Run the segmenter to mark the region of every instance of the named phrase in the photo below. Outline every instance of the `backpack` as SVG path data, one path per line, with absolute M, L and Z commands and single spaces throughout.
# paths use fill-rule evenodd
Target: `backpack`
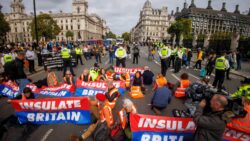
M 117 127 L 111 130 L 111 134 L 110 137 L 111 135 L 111 140 L 114 141 L 121 141 L 126 140 L 126 136 L 121 126 L 118 125 Z
M 184 53 L 182 57 L 182 60 L 185 61 L 187 60 L 187 55 Z
M 200 77 L 204 78 L 206 75 L 206 69 L 204 68 L 203 67 L 200 71 Z
M 94 137 L 94 141 L 107 141 L 109 138 L 109 129 L 107 125 L 107 122 L 102 122 L 104 123 L 99 123 L 96 128 L 93 135 Z
M 199 83 L 194 83 L 192 84 L 186 89 L 185 94 L 187 98 L 190 98 L 194 101 L 198 101 L 202 100 L 204 93 L 204 92 L 207 88 L 206 86 Z

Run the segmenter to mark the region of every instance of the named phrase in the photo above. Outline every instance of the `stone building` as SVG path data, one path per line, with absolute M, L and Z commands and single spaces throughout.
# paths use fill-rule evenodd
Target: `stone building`
M 168 14 L 168 9 L 167 7 L 163 7 L 160 9 L 153 9 L 150 1 L 148 0 L 144 3 L 144 5 L 140 13 L 140 17 L 138 22 L 134 28 L 132 28 L 131 33 L 131 37 L 132 41 L 140 42 L 144 42 L 149 40 L 154 41 L 161 41 L 165 39 L 169 39 L 171 37 L 170 36 L 167 32 L 167 30 L 171 23 L 172 22 L 174 21 L 174 16 L 173 11 L 171 15 Z
M 208 0 L 208 3 L 207 8 L 200 8 L 196 7 L 194 0 L 192 0 L 190 5 L 189 8 L 186 2 L 185 2 L 182 10 L 180 12 L 178 7 L 177 7 L 175 15 L 176 19 L 185 18 L 191 19 L 192 23 L 192 33 L 195 34 L 211 34 L 219 32 L 236 32 L 244 36 L 250 36 L 250 8 L 248 15 L 244 15 L 240 13 L 239 9 L 239 5 L 236 5 L 235 10 L 234 12 L 228 12 L 226 8 L 226 2 L 222 3 L 222 9 L 218 10 L 213 9 L 212 4 L 212 0 Z
M 60 34 L 56 38 L 56 40 L 66 40 L 66 32 L 71 30 L 74 34 L 73 40 L 80 40 L 97 39 L 101 39 L 105 35 L 108 30 L 106 23 L 106 21 L 101 18 L 97 15 L 88 13 L 88 5 L 87 1 L 83 0 L 72 0 L 72 13 L 64 13 L 62 10 L 58 13 L 54 13 L 51 11 L 47 12 L 57 23 L 61 30 Z M 5 19 L 10 23 L 11 31 L 7 35 L 7 41 L 12 42 L 28 42 L 33 41 L 31 34 L 31 30 L 29 25 L 34 17 L 34 13 L 26 14 L 25 11 L 25 7 L 22 2 L 22 0 L 12 0 L 10 7 L 11 7 L 11 12 L 5 14 Z M 41 12 L 37 14 L 43 14 Z

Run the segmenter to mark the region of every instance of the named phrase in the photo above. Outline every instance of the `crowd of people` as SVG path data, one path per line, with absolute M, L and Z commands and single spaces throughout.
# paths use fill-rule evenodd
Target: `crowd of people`
M 72 140 L 83 140 L 96 133 L 101 126 L 107 126 L 108 130 L 112 131 L 117 130 L 123 133 L 123 140 L 131 140 L 132 136 L 130 125 L 130 114 L 141 113 L 136 108 L 136 103 L 134 103 L 128 98 L 123 99 L 122 108 L 118 113 L 118 121 L 115 121 L 113 113 L 118 99 L 121 99 L 121 95 L 116 87 L 114 87 L 113 82 L 119 80 L 124 82 L 129 94 L 132 99 L 143 98 L 148 92 L 147 88 L 151 87 L 153 91 L 152 97 L 150 103 L 150 108 L 154 111 L 156 115 L 162 115 L 162 111 L 168 107 L 174 97 L 181 99 L 186 99 L 186 91 L 192 84 L 187 73 L 181 74 L 181 78 L 176 84 L 172 84 L 168 78 L 167 73 L 167 69 L 172 65 L 175 73 L 179 72 L 182 67 L 187 69 L 190 67 L 193 54 L 191 50 L 183 47 L 170 47 L 161 43 L 156 43 L 148 48 L 148 60 L 156 59 L 156 53 L 158 52 L 161 63 L 161 73 L 155 74 L 151 71 L 149 66 L 144 66 L 144 72 L 137 71 L 133 76 L 127 72 L 120 74 L 116 74 L 113 67 L 105 68 L 101 68 L 102 56 L 108 52 L 109 60 L 110 65 L 114 63 L 114 58 L 116 58 L 115 66 L 126 68 L 126 59 L 133 55 L 133 63 L 138 65 L 140 54 L 140 49 L 139 45 L 135 43 L 131 45 L 112 45 L 106 48 L 101 45 L 90 45 L 68 44 L 64 46 L 57 47 L 56 43 L 53 44 L 49 43 L 46 45 L 39 45 L 40 51 L 36 54 L 30 44 L 26 49 L 18 48 L 11 49 L 11 53 L 6 52 L 3 56 L 3 61 L 5 73 L 3 81 L 13 81 L 20 87 L 22 94 L 15 98 L 21 100 L 34 99 L 35 97 L 30 88 L 26 87 L 26 84 L 31 83 L 24 70 L 25 60 L 28 62 L 30 74 L 35 72 L 34 61 L 37 55 L 39 66 L 44 61 L 39 62 L 40 54 L 45 54 L 51 51 L 60 53 L 63 63 L 63 81 L 59 82 L 58 77 L 53 70 L 47 68 L 47 75 L 44 79 L 34 83 L 39 87 L 44 86 L 51 86 L 55 87 L 62 83 L 66 83 L 75 87 L 78 79 L 85 82 L 106 82 L 108 89 L 104 94 L 98 93 L 95 98 L 90 100 L 91 106 L 90 110 L 93 118 L 91 125 L 80 137 L 76 136 L 71 137 Z M 217 141 L 221 140 L 226 126 L 246 133 L 250 133 L 249 113 L 250 93 L 250 79 L 246 78 L 242 83 L 242 87 L 236 92 L 230 96 L 226 96 L 221 93 L 225 74 L 235 67 L 235 62 L 240 70 L 240 64 L 237 60 L 237 53 L 221 53 L 217 55 L 212 51 L 207 59 L 206 68 L 206 76 L 201 79 L 207 81 L 204 85 L 208 86 L 207 78 L 215 69 L 215 79 L 211 87 L 218 89 L 209 101 L 201 100 L 193 115 L 194 121 L 197 127 L 194 138 L 195 141 L 205 140 L 210 141 Z M 247 112 L 246 117 L 236 118 L 232 119 L 233 113 L 225 113 L 225 109 L 228 104 L 228 97 L 235 98 L 242 98 L 244 108 Z M 95 56 L 96 63 L 89 69 L 85 68 L 80 76 L 76 76 L 72 68 L 71 60 L 70 59 L 72 50 L 76 55 L 77 65 L 79 61 L 83 66 L 82 55 L 88 60 Z M 202 50 L 198 47 L 197 57 L 197 61 L 194 66 L 195 69 L 202 69 L 202 62 L 205 56 Z M 209 112 L 205 111 L 205 106 L 209 106 Z M 227 78 L 230 79 L 229 75 Z M 0 130 L 3 131 L 2 127 Z

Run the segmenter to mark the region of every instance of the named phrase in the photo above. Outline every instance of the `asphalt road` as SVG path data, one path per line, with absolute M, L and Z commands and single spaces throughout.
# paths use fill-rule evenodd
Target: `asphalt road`
M 74 134 L 79 136 L 87 129 L 88 125 L 59 124 L 49 125 L 24 125 L 12 124 L 12 126 L 8 128 L 8 132 L 4 136 L 3 141 L 69 141 L 70 135 Z M 150 67 L 150 68 L 155 74 L 160 73 L 160 64 L 156 60 L 152 61 L 147 60 L 147 47 L 141 47 L 141 51 L 138 65 L 133 64 L 131 59 L 127 59 L 126 63 L 128 67 L 142 67 L 146 65 Z M 142 99 L 136 100 L 132 99 L 136 106 L 139 114 L 145 114 L 154 115 L 154 112 L 151 110 L 149 105 L 152 94 L 152 86 L 146 86 L 147 91 L 146 92 L 146 96 Z M 194 82 L 199 80 L 199 72 L 192 69 L 182 69 L 179 73 L 175 74 L 169 69 L 167 73 L 167 80 L 172 83 L 176 83 L 180 77 L 180 75 L 184 72 L 188 73 L 191 81 Z M 4 119 L 10 116 L 10 115 L 14 115 L 14 111 L 11 105 L 7 104 L 7 98 L 0 98 L 0 120 Z M 183 103 L 183 100 L 177 99 L 173 97 L 171 102 L 166 109 L 162 111 L 162 116 L 172 116 L 172 109 L 186 109 Z M 227 90 L 231 93 L 235 91 L 240 86 L 240 82 L 242 78 L 235 76 L 231 76 L 232 80 L 225 80 L 224 84 Z M 92 67 L 96 59 L 92 58 L 92 60 L 84 61 L 84 66 L 79 65 L 77 68 L 73 68 L 78 77 L 82 73 L 83 69 Z M 117 113 L 122 106 L 122 99 L 126 98 L 130 98 L 126 92 L 124 97 L 119 97 L 117 105 L 113 113 L 113 114 L 117 120 Z M 46 72 L 42 71 L 37 73 L 30 76 L 30 78 L 34 81 L 45 78 L 46 76 Z M 104 56 L 106 57 L 102 57 L 102 62 L 101 66 L 105 68 L 109 67 L 108 60 L 108 55 Z M 61 71 L 57 71 L 56 74 L 61 81 L 63 76 Z M 211 82 L 213 81 L 214 77 L 211 77 Z M 90 141 L 94 139 L 90 138 L 87 140 Z M 13 122 L 15 122 L 15 118 L 13 118 Z

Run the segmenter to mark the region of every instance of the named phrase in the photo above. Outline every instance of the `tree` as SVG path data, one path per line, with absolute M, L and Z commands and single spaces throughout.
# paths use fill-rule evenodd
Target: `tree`
M 50 15 L 46 14 L 42 14 L 38 16 L 37 17 L 37 25 L 38 39 L 42 38 L 40 37 L 45 37 L 46 40 L 55 39 L 57 35 L 61 32 L 61 30 L 57 24 L 55 20 L 53 20 L 53 19 Z M 35 28 L 35 20 L 33 19 L 30 25 L 31 29 L 31 34 L 33 39 L 35 39 L 36 35 Z
M 130 33 L 126 32 L 125 31 L 122 35 L 122 37 L 124 40 L 125 41 L 130 41 Z
M 191 31 L 191 20 L 189 19 L 179 19 L 168 28 L 168 33 L 172 35 L 172 36 L 176 35 L 176 42 L 179 42 L 180 37 L 183 33 L 184 38 L 185 36 L 189 36 L 189 35 Z
M 75 34 L 71 31 L 67 31 L 66 34 L 67 39 L 68 38 L 71 37 L 71 39 L 74 35 Z
M 6 39 L 5 37 L 6 37 L 7 32 L 11 31 L 10 30 L 10 27 L 8 22 L 6 21 L 2 12 L 1 11 L 0 9 L 0 44 L 4 44 Z
M 106 35 L 106 38 L 111 38 L 116 39 L 116 35 L 110 31 L 110 33 L 109 31 Z

